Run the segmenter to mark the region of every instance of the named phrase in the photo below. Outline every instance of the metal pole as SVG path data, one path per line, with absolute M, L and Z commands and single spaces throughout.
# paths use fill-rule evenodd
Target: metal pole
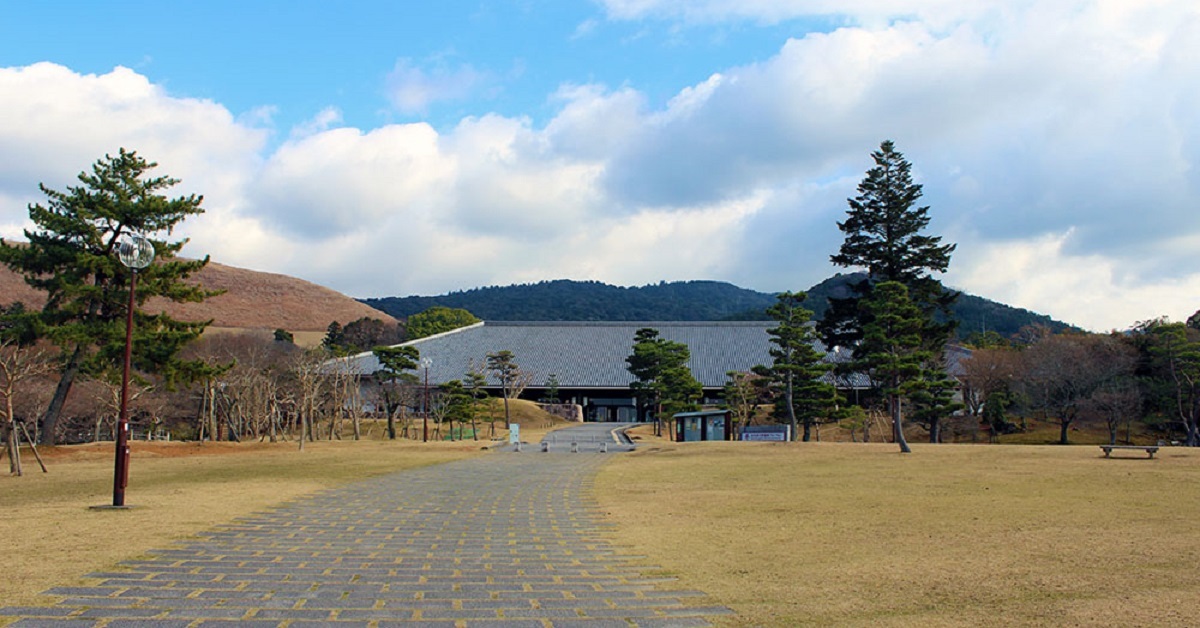
M 117 427 L 116 442 L 113 499 L 113 507 L 124 507 L 125 490 L 128 482 L 129 457 L 130 453 L 128 441 L 129 434 L 128 411 L 128 392 L 131 363 L 133 319 L 137 271 L 135 267 L 131 271 L 130 291 L 126 324 L 126 332 L 120 401 L 120 407 Z
M 424 396 L 423 431 L 423 442 L 428 442 L 428 427 L 429 405 L 429 365 L 425 364 Z

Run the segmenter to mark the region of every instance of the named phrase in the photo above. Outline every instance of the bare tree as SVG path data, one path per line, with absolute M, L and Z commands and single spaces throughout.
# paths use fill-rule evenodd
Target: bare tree
M 345 414 L 349 414 L 352 422 L 353 436 L 354 440 L 361 440 L 361 419 L 363 404 L 361 389 L 362 372 L 357 362 L 346 358 L 338 358 L 326 363 L 326 375 L 330 378 L 329 385 L 333 408 L 331 419 L 331 438 L 339 431 L 336 426 Z
M 87 378 L 97 384 L 99 393 L 96 398 L 97 408 L 102 410 L 96 412 L 92 442 L 99 442 L 106 424 L 108 428 L 108 435 L 111 439 L 116 440 L 116 424 L 121 406 L 121 384 L 119 376 L 109 373 L 107 377 Z M 151 391 L 153 387 L 143 382 L 130 381 L 129 391 L 127 406 L 132 414 L 141 399 Z
M 1106 385 L 1131 376 L 1137 359 L 1135 350 L 1129 344 L 1114 336 L 1079 334 L 1059 334 L 1047 336 L 1022 352 L 1022 372 L 1019 383 L 1032 404 L 1044 410 L 1048 418 L 1057 422 L 1060 428 L 1059 444 L 1067 444 L 1069 427 L 1081 416 L 1081 410 L 1094 394 Z
M 730 371 L 726 373 L 728 379 L 723 389 L 724 405 L 730 412 L 732 421 L 736 430 L 736 435 L 740 435 L 749 424 L 763 398 L 764 386 L 760 385 L 763 380 L 762 376 L 750 372 Z
M 15 398 L 22 390 L 24 384 L 37 377 L 53 371 L 54 367 L 49 350 L 39 346 L 22 346 L 13 339 L 0 339 L 0 395 L 5 400 L 3 404 L 6 448 L 10 463 L 10 473 L 18 476 L 22 475 L 19 446 L 20 438 L 19 430 L 25 429 L 18 423 L 15 410 Z M 29 435 L 26 429 L 27 440 Z
M 431 390 L 429 394 L 429 417 L 435 421 L 434 440 L 440 440 L 442 436 L 441 428 L 443 421 L 449 417 L 453 407 L 451 395 L 445 393 L 439 390 Z
M 1126 442 L 1130 440 L 1130 425 L 1141 409 L 1142 395 L 1135 381 L 1130 377 L 1112 379 L 1112 381 L 1102 384 L 1082 405 L 1080 414 L 1103 423 L 1109 432 L 1109 444 L 1116 444 L 1118 431 L 1123 425 L 1126 429 Z
M 1020 354 L 1016 349 L 1004 348 L 984 348 L 973 350 L 970 358 L 962 361 L 963 374 L 960 378 L 963 384 L 963 401 L 971 415 L 979 416 L 988 397 L 993 394 L 1007 392 L 1020 371 Z
M 319 416 L 321 396 L 326 382 L 322 372 L 322 367 L 328 356 L 326 351 L 319 349 L 311 349 L 295 356 L 291 370 L 298 386 L 298 411 L 300 423 L 299 449 L 303 450 L 305 440 L 315 440 L 314 427 Z

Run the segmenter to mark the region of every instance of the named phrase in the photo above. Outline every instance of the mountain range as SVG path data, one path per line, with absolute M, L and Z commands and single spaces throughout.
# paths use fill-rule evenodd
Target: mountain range
M 768 320 L 765 312 L 776 300 L 774 293 L 760 292 L 717 281 L 662 282 L 638 287 L 623 287 L 592 281 L 553 280 L 529 284 L 483 287 L 436 296 L 387 297 L 362 299 L 363 303 L 401 319 L 436 306 L 465 309 L 481 319 L 503 321 L 700 321 L 725 320 Z M 1043 325 L 1055 330 L 1068 329 L 1072 326 L 1046 316 L 962 292 L 951 313 L 959 323 L 959 333 L 964 336 L 976 331 L 994 331 L 1008 338 L 1027 325 Z M 810 288 L 806 305 L 818 319 L 827 308 L 828 298 L 846 296 L 849 284 L 862 279 L 862 274 L 837 274 Z
M 361 318 L 374 318 L 390 323 L 435 306 L 466 309 L 481 319 L 504 321 L 662 321 L 766 320 L 765 310 L 775 302 L 775 295 L 716 281 L 663 282 L 639 287 L 621 287 L 594 281 L 557 280 L 518 285 L 485 287 L 439 295 L 355 299 L 305 280 L 211 262 L 193 278 L 196 283 L 224 293 L 200 303 L 172 303 L 153 300 L 145 306 L 151 311 L 164 311 L 182 320 L 212 320 L 214 328 L 277 329 L 320 335 L 333 320 L 345 324 Z M 1010 337 L 1025 325 L 1038 324 L 1059 330 L 1071 327 L 1049 317 L 964 293 L 959 298 L 953 312 L 961 335 L 986 330 Z M 0 306 L 20 300 L 33 309 L 42 307 L 45 296 L 28 287 L 20 276 L 0 264 Z M 848 284 L 862 276 L 853 274 L 836 275 L 808 289 L 807 307 L 822 316 L 829 296 L 844 296 Z

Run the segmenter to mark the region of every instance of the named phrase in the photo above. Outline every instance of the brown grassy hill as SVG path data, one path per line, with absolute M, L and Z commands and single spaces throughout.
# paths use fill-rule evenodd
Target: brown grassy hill
M 173 317 L 183 320 L 213 320 L 213 327 L 259 329 L 285 329 L 291 331 L 323 331 L 335 320 L 343 324 L 365 317 L 395 322 L 393 317 L 333 290 L 296 278 L 278 274 L 254 271 L 211 262 L 192 279 L 208 289 L 225 290 L 224 294 L 199 303 L 178 304 L 154 299 L 145 308 L 150 311 L 165 311 Z M 7 305 L 20 300 L 31 308 L 39 308 L 45 303 L 44 295 L 26 285 L 20 276 L 0 264 L 0 304 Z

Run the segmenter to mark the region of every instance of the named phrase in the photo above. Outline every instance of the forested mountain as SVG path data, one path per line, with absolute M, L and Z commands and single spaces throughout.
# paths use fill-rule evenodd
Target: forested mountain
M 500 287 L 484 287 L 437 296 L 417 296 L 362 299 L 365 304 L 399 318 L 405 318 L 434 306 L 466 309 L 483 320 L 510 321 L 674 321 L 767 320 L 764 310 L 775 302 L 775 295 L 742 288 L 724 282 L 710 281 L 662 282 L 640 287 L 620 287 L 593 281 L 556 280 Z M 1058 330 L 1069 326 L 1045 316 L 963 293 L 954 309 L 962 335 L 986 329 L 1009 337 L 1025 325 L 1042 324 Z M 846 285 L 861 276 L 853 274 L 838 274 L 810 288 L 806 306 L 821 317 L 829 296 L 845 296 Z
M 361 300 L 367 304 L 402 319 L 435 306 L 466 309 L 483 320 L 514 321 L 671 321 L 702 321 L 720 320 L 739 312 L 763 310 L 774 301 L 774 296 L 715 281 L 664 282 L 640 287 L 620 287 L 593 281 L 555 280 L 501 287 L 485 287 L 438 296 L 391 297 Z

